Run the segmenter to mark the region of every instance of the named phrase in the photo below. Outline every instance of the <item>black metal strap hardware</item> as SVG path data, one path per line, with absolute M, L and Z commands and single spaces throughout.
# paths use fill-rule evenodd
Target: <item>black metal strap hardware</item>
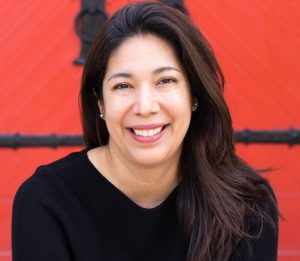
M 160 2 L 164 3 L 177 9 L 186 14 L 188 14 L 188 12 L 184 5 L 184 0 L 160 0 Z
M 92 42 L 96 34 L 104 23 L 108 16 L 105 10 L 105 0 L 81 0 L 81 11 L 76 15 L 74 24 L 76 33 L 81 39 L 81 49 L 79 57 L 73 62 L 76 64 L 81 65 L 85 62 L 91 42 Z
M 262 131 L 257 130 L 253 131 L 253 130 L 246 129 L 243 131 L 236 131 L 234 135 L 234 138 L 236 142 L 245 143 L 245 144 L 256 143 L 283 144 L 285 143 L 291 146 L 298 144 L 300 144 L 300 130 L 294 129 L 295 128 L 291 128 L 288 130 L 260 130 Z
M 45 135 L 21 135 L 18 133 L 10 135 L 0 135 L 0 147 L 5 148 L 12 148 L 16 149 L 20 147 L 50 147 L 55 148 L 65 146 L 80 146 L 84 145 L 83 139 L 82 135 L 59 135 L 55 134 Z
M 50 147 L 54 148 L 64 146 L 84 146 L 84 143 L 82 135 L 59 135 L 55 134 L 47 135 L 22 135 L 17 133 L 15 134 L 0 134 L 0 147 L 5 148 L 33 147 Z M 252 143 L 267 144 L 286 144 L 290 146 L 300 145 L 300 130 L 294 129 L 292 128 L 288 130 L 268 130 L 256 131 L 247 129 L 243 131 L 236 131 L 234 134 L 234 138 L 237 143 L 254 144 Z
M 97 32 L 101 27 L 105 21 L 108 17 L 108 16 L 105 10 L 105 0 L 81 0 L 81 11 L 76 15 L 74 24 L 77 35 L 81 38 L 81 49 L 79 57 L 74 61 L 74 64 L 81 65 L 85 62 L 88 52 L 90 46 Z M 183 0 L 161 0 L 160 2 L 164 3 L 178 9 L 179 10 L 186 14 L 188 13 L 185 7 L 184 8 Z

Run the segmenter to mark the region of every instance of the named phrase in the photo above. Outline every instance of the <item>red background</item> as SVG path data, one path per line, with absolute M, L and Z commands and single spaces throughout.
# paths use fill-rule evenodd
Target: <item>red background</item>
M 223 70 L 227 81 L 225 95 L 231 110 L 235 129 L 287 129 L 291 127 L 300 129 L 300 73 L 298 64 L 300 56 L 300 1 L 262 0 L 186 0 L 185 4 L 192 18 L 199 26 L 211 43 Z M 80 42 L 73 29 L 74 18 L 80 7 L 80 0 L 11 0 L 1 2 L 0 13 L 0 134 L 12 134 L 18 132 L 22 134 L 81 134 L 78 107 L 78 97 L 82 68 L 72 64 L 79 54 Z M 300 260 L 300 212 L 299 208 L 300 192 L 300 145 L 290 147 L 286 145 L 244 145 L 238 144 L 237 149 L 239 154 L 257 169 L 270 167 L 278 169 L 265 175 L 270 181 L 277 195 L 280 209 L 286 221 L 280 221 L 279 260 Z M 13 197 L 18 186 L 31 175 L 37 166 L 54 160 L 80 148 L 52 148 L 0 149 L 0 261 L 11 260 L 11 211 Z M 107 0 L 106 8 L 109 15 L 118 7 L 130 1 Z

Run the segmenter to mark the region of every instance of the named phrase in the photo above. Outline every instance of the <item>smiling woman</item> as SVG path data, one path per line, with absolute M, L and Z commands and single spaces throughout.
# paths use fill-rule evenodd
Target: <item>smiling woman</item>
M 99 109 L 103 114 L 110 137 L 108 146 L 105 146 L 114 157 L 111 159 L 122 158 L 123 163 L 130 164 L 139 168 L 146 165 L 159 167 L 172 165 L 179 161 L 181 150 L 181 145 L 190 123 L 192 109 L 190 89 L 182 67 L 176 56 L 175 52 L 170 44 L 157 36 L 140 34 L 129 38 L 116 49 L 108 60 L 106 72 L 103 82 L 103 98 L 99 103 Z M 158 172 L 157 183 L 169 178 L 167 174 Z M 152 180 L 155 174 L 151 171 L 148 175 Z M 170 173 L 174 180 L 174 173 Z M 130 170 L 129 177 L 133 176 Z
M 15 198 L 13 220 L 13 260 L 170 260 L 174 261 L 227 260 L 277 260 L 277 230 L 278 214 L 275 197 L 267 181 L 260 176 L 237 156 L 234 150 L 231 118 L 222 94 L 224 79 L 213 53 L 204 37 L 186 16 L 173 8 L 154 2 L 143 2 L 126 5 L 111 17 L 94 41 L 84 68 L 81 95 L 82 122 L 87 148 L 48 165 L 39 167 L 36 173 L 21 186 Z

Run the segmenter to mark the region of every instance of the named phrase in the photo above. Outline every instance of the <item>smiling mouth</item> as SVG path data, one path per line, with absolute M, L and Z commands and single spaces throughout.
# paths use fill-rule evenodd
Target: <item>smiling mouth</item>
M 168 125 L 163 125 L 165 126 L 161 126 L 157 128 L 147 129 L 137 129 L 129 128 L 129 129 L 134 135 L 142 137 L 149 137 L 154 136 L 158 134 L 163 131 L 166 127 Z

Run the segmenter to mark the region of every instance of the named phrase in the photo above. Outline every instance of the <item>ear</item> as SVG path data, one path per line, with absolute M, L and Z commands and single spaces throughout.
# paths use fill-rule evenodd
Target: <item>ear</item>
M 99 101 L 97 102 L 100 113 L 103 113 L 104 115 L 104 109 L 103 102 L 101 100 L 97 100 Z
M 196 111 L 199 106 L 198 100 L 196 97 L 193 99 L 192 110 L 193 112 Z

